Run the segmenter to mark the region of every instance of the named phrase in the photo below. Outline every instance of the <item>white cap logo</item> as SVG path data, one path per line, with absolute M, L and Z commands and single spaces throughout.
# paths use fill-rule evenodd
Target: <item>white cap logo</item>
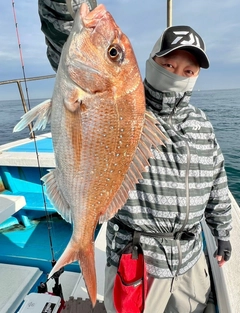
M 201 48 L 200 45 L 199 38 L 195 35 L 194 34 L 189 32 L 190 31 L 174 31 L 173 33 L 177 36 L 171 44 L 172 45 L 176 45 L 177 43 L 183 45 L 194 45 L 200 48 Z M 186 37 L 187 34 L 188 36 L 188 40 L 182 38 Z

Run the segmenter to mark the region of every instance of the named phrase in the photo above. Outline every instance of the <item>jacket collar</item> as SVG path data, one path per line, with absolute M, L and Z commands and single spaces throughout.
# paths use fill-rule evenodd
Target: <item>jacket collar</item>
M 192 92 L 172 92 L 174 91 L 168 92 L 162 92 L 155 89 L 148 83 L 145 78 L 144 82 L 146 101 L 147 107 L 149 107 L 154 111 L 159 114 L 160 113 L 161 115 L 170 114 L 176 107 L 177 106 L 178 108 L 187 106 L 189 103 Z

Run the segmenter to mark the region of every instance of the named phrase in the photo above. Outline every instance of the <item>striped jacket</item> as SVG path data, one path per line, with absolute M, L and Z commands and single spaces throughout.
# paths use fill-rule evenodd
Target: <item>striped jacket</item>
M 224 159 L 214 133 L 213 128 L 203 111 L 189 104 L 191 93 L 163 93 L 153 90 L 145 81 L 145 87 L 147 103 L 147 108 L 153 112 L 159 121 L 161 129 L 168 139 L 164 146 L 159 147 L 159 150 L 153 149 L 154 159 L 149 160 L 150 166 L 134 190 L 129 193 L 129 198 L 121 210 L 115 216 L 128 226 L 136 230 L 154 233 L 178 232 L 184 224 L 184 230 L 190 231 L 194 229 L 195 239 L 188 241 L 145 236 L 141 235 L 140 241 L 143 249 L 148 273 L 156 278 L 173 277 L 178 274 L 183 274 L 195 264 L 201 255 L 202 247 L 201 221 L 204 217 L 214 236 L 223 240 L 228 240 L 231 227 L 231 206 L 228 194 L 227 178 L 224 167 Z M 110 220 L 107 227 L 107 263 L 117 267 L 121 250 L 132 240 L 132 235 L 125 230 L 114 231 L 114 223 Z M 186 214 L 189 209 L 189 214 L 186 221 Z

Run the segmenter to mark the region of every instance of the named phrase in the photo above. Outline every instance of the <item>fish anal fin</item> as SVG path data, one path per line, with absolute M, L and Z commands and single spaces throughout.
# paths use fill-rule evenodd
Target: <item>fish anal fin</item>
M 153 147 L 157 149 L 159 145 L 163 145 L 163 141 L 167 140 L 167 138 L 161 131 L 156 124 L 160 124 L 151 112 L 146 112 L 144 125 L 140 139 L 137 147 L 136 152 L 130 165 L 128 171 L 125 176 L 121 186 L 117 192 L 113 200 L 104 214 L 100 218 L 99 222 L 102 223 L 108 220 L 116 214 L 119 209 L 127 202 L 128 196 L 129 191 L 133 190 L 138 180 L 143 178 L 142 173 L 147 171 L 147 166 L 149 166 L 148 158 L 153 157 L 151 149 Z
M 72 220 L 72 219 L 70 207 L 68 203 L 63 196 L 59 188 L 58 187 L 56 178 L 57 174 L 57 170 L 55 169 L 56 170 L 51 170 L 49 173 L 42 177 L 42 181 L 43 181 L 46 187 L 46 192 L 49 199 L 53 205 L 64 219 L 71 224 Z
M 39 104 L 23 115 L 20 120 L 15 127 L 14 126 L 13 132 L 17 132 L 22 130 L 23 129 L 29 124 L 36 119 L 32 131 L 43 129 L 45 129 L 46 125 L 50 122 L 51 117 L 52 103 L 50 99 L 47 100 Z

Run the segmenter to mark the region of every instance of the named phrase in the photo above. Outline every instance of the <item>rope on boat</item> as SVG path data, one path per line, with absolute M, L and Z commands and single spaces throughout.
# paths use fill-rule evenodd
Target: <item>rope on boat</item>
M 50 245 L 50 249 L 52 257 L 52 262 L 55 263 L 54 252 L 52 240 L 52 235 L 51 231 L 52 229 L 50 221 L 50 216 L 48 210 L 47 212 L 47 207 L 46 198 L 44 192 L 44 188 L 43 183 L 40 178 L 43 176 L 41 170 L 39 156 L 36 140 L 35 133 L 36 132 L 32 131 L 32 137 L 34 141 L 35 150 L 39 172 L 39 177 L 41 184 L 43 200 L 45 211 L 47 224 L 49 240 Z M 14 0 L 12 0 L 12 4 L 13 12 L 17 38 L 20 57 L 23 75 L 23 80 L 25 87 L 27 101 L 29 110 L 31 109 L 30 100 L 28 91 L 27 80 L 25 73 L 25 69 L 22 50 L 21 47 L 20 36 L 18 30 L 18 26 L 16 14 L 15 5 Z

